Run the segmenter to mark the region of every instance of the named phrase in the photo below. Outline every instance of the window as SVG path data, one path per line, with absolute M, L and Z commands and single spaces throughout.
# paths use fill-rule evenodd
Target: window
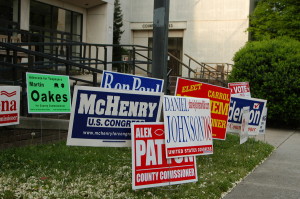
M 30 29 L 46 36 L 43 40 L 45 41 L 50 40 L 62 40 L 60 39 L 66 40 L 81 41 L 82 29 L 82 14 L 62 8 L 43 3 L 33 0 L 31 0 L 30 9 Z
M 5 29 L 11 29 L 18 28 L 19 24 L 19 0 L 0 0 L 0 18 L 1 22 L 0 24 L 0 28 Z

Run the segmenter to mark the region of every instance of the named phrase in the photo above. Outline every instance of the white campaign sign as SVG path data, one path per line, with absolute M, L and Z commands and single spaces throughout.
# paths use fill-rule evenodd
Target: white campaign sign
M 266 125 L 267 117 L 267 106 L 263 111 L 261 123 L 259 129 L 259 135 L 265 134 Z
M 251 98 L 251 96 L 249 82 L 235 82 L 231 83 L 228 83 L 228 87 L 231 91 L 231 96 L 234 97 L 244 97 Z
M 248 139 L 248 126 L 250 115 L 250 108 L 249 106 L 247 107 L 243 107 L 242 112 L 242 120 L 240 136 L 240 144 L 241 144 L 245 143 Z
M 212 133 L 211 119 L 210 106 L 210 100 L 206 98 L 180 97 L 181 96 L 164 96 L 164 100 L 163 103 L 165 131 L 166 149 L 167 158 L 179 157 L 199 155 L 213 154 Z
M 19 120 L 20 114 L 19 116 L 20 102 L 20 87 L 18 86 L 0 86 L 0 126 L 4 126 L 13 125 L 19 124 Z

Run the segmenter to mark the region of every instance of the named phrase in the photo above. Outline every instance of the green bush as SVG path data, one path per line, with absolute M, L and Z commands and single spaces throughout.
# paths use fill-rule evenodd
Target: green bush
M 250 85 L 251 96 L 257 98 L 268 100 L 267 106 L 268 108 L 268 124 L 290 125 L 299 126 L 300 120 L 300 99 L 299 95 L 300 91 L 300 42 L 289 38 L 280 38 L 278 39 L 250 42 L 249 42 L 234 55 L 234 66 L 231 74 L 229 78 L 229 82 L 245 81 L 249 81 Z

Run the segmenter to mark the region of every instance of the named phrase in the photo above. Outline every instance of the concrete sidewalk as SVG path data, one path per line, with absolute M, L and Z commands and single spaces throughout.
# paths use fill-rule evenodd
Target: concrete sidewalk
M 300 199 L 300 130 L 289 130 L 267 129 L 265 137 L 260 135 L 257 139 L 264 140 L 268 143 L 276 147 L 275 151 L 273 152 L 271 156 L 240 183 L 228 194 L 223 199 L 278 199 Z

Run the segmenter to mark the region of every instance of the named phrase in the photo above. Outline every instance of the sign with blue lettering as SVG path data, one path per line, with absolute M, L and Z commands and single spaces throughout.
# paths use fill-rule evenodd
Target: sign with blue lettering
M 163 80 L 154 78 L 144 77 L 133 75 L 114 72 L 108 71 L 103 71 L 103 74 L 101 83 L 100 87 L 103 88 L 115 89 L 126 90 L 142 91 L 155 92 L 162 92 L 163 88 Z
M 267 100 L 252 98 L 235 97 L 231 97 L 227 129 L 228 132 L 240 133 L 241 129 L 242 117 L 242 111 L 243 107 L 245 107 L 249 106 L 250 108 L 250 114 L 249 118 L 248 131 L 249 135 L 257 135 L 259 132 L 259 128 L 261 121 L 263 112 L 266 107 L 267 101 Z
M 116 90 L 100 88 L 80 86 L 75 86 L 73 97 L 72 109 L 69 126 L 67 145 L 86 146 L 100 146 L 123 147 L 129 147 L 131 144 L 131 122 L 155 122 L 159 121 L 163 93 L 158 93 L 129 91 Z
M 166 154 L 166 158 L 171 158 L 188 156 L 213 154 L 212 135 L 211 115 L 210 110 L 210 100 L 206 98 L 180 97 L 181 96 L 164 96 L 163 106 L 164 116 L 165 132 Z

